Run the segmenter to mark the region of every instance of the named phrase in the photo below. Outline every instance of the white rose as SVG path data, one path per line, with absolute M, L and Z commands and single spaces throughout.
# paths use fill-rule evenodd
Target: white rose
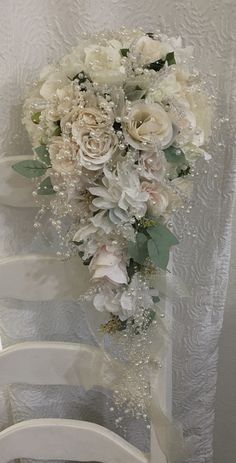
M 62 175 L 71 175 L 76 173 L 76 170 L 79 165 L 80 154 L 79 147 L 76 143 L 63 141 L 62 137 L 54 137 L 51 144 L 49 145 L 49 149 L 50 159 L 52 164 L 52 168 L 57 172 Z
M 126 113 L 123 119 L 123 128 L 125 137 L 128 143 L 135 148 L 142 150 L 152 150 L 157 147 L 163 149 L 169 146 L 173 140 L 173 129 L 171 119 L 162 107 L 158 103 L 148 104 L 144 102 L 137 102 L 132 105 L 130 109 Z
M 55 99 L 57 95 L 57 90 L 64 87 L 64 86 L 69 84 L 70 82 L 69 78 L 63 73 L 58 71 L 55 71 L 47 76 L 47 78 L 43 84 L 42 85 L 40 91 L 40 95 L 46 100 L 51 101 L 55 100 Z
M 151 182 L 144 181 L 142 184 L 142 190 L 149 194 L 149 199 L 147 204 L 148 208 L 148 212 L 152 215 L 157 217 L 162 216 L 167 218 L 174 208 L 175 209 L 179 208 L 182 204 L 182 200 L 179 194 L 175 191 L 169 187 L 158 182 L 153 181 Z
M 152 39 L 152 38 L 146 35 L 138 39 L 134 47 L 134 52 L 138 57 L 141 65 L 145 65 L 156 61 L 165 58 L 167 54 L 173 50 L 171 46 L 167 43 Z
M 114 132 L 110 131 L 102 130 L 96 130 L 84 129 L 78 128 L 77 124 L 73 122 L 72 127 L 72 134 L 77 144 L 80 146 L 81 154 L 80 161 L 81 159 L 81 165 L 85 167 L 86 169 L 95 171 L 103 168 L 104 164 L 109 161 L 114 153 L 117 149 L 118 143 L 117 137 Z
M 82 45 L 73 49 L 72 53 L 66 55 L 61 59 L 60 64 L 61 67 L 63 71 L 66 75 L 72 79 L 83 70 L 83 47 Z
M 191 110 L 195 117 L 197 129 L 195 131 L 194 137 L 192 142 L 198 146 L 203 145 L 209 138 L 211 134 L 212 112 L 211 107 L 209 102 L 209 98 L 204 92 L 197 89 L 193 89 L 193 90 L 186 93 L 186 98 L 189 104 Z
M 155 102 L 158 103 L 162 103 L 165 98 L 168 98 L 181 94 L 182 89 L 181 84 L 177 81 L 176 77 L 175 72 L 173 72 L 171 68 L 168 68 L 168 73 L 161 76 L 158 80 L 155 86 L 154 85 L 153 91 L 148 93 L 146 100 L 147 101 L 151 103 Z
M 155 152 L 149 151 L 142 153 L 139 160 L 139 168 L 140 176 L 148 180 L 162 180 L 164 177 L 166 171 L 167 163 L 166 159 L 163 153 L 164 152 L 159 151 Z
M 92 259 L 89 265 L 89 269 L 92 275 L 92 279 L 97 279 L 106 278 L 112 282 L 119 284 L 128 284 L 128 276 L 126 268 L 126 264 L 123 259 L 123 257 L 119 254 L 114 246 L 107 246 L 105 245 L 100 248 Z
M 115 40 L 111 40 L 107 46 L 95 45 L 90 46 L 85 48 L 85 72 L 90 76 L 92 80 L 98 83 L 105 84 L 113 84 L 117 85 L 122 84 L 126 76 L 124 67 L 122 64 L 122 56 L 120 52 L 122 45 L 119 41 Z
M 168 114 L 175 128 L 178 132 L 175 137 L 175 141 L 180 147 L 192 141 L 194 137 L 197 130 L 196 119 L 195 114 L 191 110 L 188 102 L 185 98 L 175 97 L 169 99 Z

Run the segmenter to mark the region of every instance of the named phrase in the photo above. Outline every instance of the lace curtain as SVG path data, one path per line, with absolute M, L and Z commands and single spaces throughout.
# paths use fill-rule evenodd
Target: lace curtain
M 27 86 L 32 84 L 42 67 L 60 57 L 74 45 L 83 31 L 141 26 L 147 31 L 159 26 L 164 32 L 173 35 L 182 35 L 187 44 L 194 44 L 198 66 L 208 82 L 210 92 L 216 95 L 216 121 L 211 150 L 213 160 L 207 168 L 205 164 L 200 164 L 198 169 L 200 181 L 197 177 L 193 206 L 187 218 L 179 215 L 175 218 L 174 227 L 177 234 L 184 236 L 173 257 L 173 270 L 191 289 L 192 298 L 173 303 L 174 320 L 173 341 L 173 413 L 183 424 L 186 437 L 194 437 L 194 454 L 188 463 L 212 463 L 212 451 L 215 394 L 217 375 L 218 339 L 222 324 L 228 277 L 231 234 L 231 213 L 235 186 L 234 127 L 236 120 L 235 100 L 236 94 L 236 67 L 234 62 L 236 54 L 236 4 L 234 0 L 144 0 L 66 0 L 0 0 L 1 15 L 0 88 L 0 132 L 1 156 L 30 154 L 31 150 L 26 133 L 21 124 L 21 110 Z M 116 431 L 114 419 L 109 412 L 110 398 L 102 392 L 94 390 L 87 394 L 77 388 L 13 386 L 0 391 L 0 423 L 1 429 L 14 422 L 33 417 L 60 416 L 95 421 Z M 44 340 L 51 341 L 92 342 L 81 309 L 77 304 L 39 303 L 25 303 L 12 300 L 0 301 L 0 333 L 4 347 L 20 341 Z M 32 224 L 35 211 L 0 207 L 0 256 L 7 256 L 12 254 L 29 252 L 36 246 Z M 126 438 L 146 452 L 149 447 L 149 433 L 142 424 L 127 419 L 127 431 Z

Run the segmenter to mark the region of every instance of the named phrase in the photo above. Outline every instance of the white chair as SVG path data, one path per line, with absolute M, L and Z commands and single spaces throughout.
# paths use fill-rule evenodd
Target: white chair
M 35 419 L 16 424 L 0 432 L 0 463 L 7 463 L 16 458 L 23 458 L 49 460 L 54 459 L 72 461 L 95 461 L 105 463 L 147 463 L 148 459 L 143 453 L 120 437 L 107 429 L 95 424 L 81 421 L 62 419 Z M 90 389 L 93 385 L 113 386 L 121 368 L 118 363 L 114 363 L 99 349 L 91 346 L 79 344 L 46 342 L 37 342 L 18 344 L 3 350 L 0 354 L 0 385 L 19 383 L 52 385 L 57 384 L 81 385 Z
M 72 257 L 71 259 L 64 261 L 55 255 L 29 254 L 27 255 L 19 255 L 0 258 L 0 299 L 11 298 L 28 301 L 72 300 L 76 300 L 80 295 L 85 293 L 89 286 L 89 276 L 88 267 L 83 264 L 79 256 Z

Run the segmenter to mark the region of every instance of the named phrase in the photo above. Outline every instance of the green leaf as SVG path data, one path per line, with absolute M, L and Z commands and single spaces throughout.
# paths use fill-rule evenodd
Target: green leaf
M 50 177 L 47 177 L 46 179 L 42 181 L 37 190 L 37 194 L 40 195 L 49 195 L 57 193 L 53 190 L 53 186 Z
M 167 61 L 168 66 L 175 64 L 176 64 L 175 58 L 174 56 L 174 52 L 171 52 L 166 55 L 165 59 L 160 59 L 145 66 L 148 69 L 154 70 L 156 72 L 160 71 L 164 66 Z
M 144 66 L 148 69 L 153 70 L 156 72 L 160 71 L 163 68 L 165 64 L 165 60 L 159 59 L 161 60 L 158 60 L 149 64 L 146 66 Z
M 82 71 L 78 73 L 70 80 L 75 81 L 73 80 L 78 80 L 79 85 L 82 84 L 84 84 L 87 80 L 91 82 L 91 80 L 88 76 L 84 71 Z
M 60 136 L 62 132 L 61 129 L 61 127 L 59 126 L 57 126 L 52 135 L 55 136 Z
M 175 55 L 174 57 L 174 52 L 171 52 L 166 55 L 166 60 L 165 58 L 166 62 L 167 60 L 168 66 L 176 64 Z
M 128 49 L 130 48 L 122 48 L 121 47 L 120 52 L 123 57 L 127 57 L 128 54 L 130 50 Z
M 190 166 L 186 166 L 186 167 L 182 169 L 183 168 L 178 167 L 177 170 L 178 177 L 184 177 L 190 174 L 191 172 Z
M 34 149 L 34 150 L 40 160 L 42 161 L 49 167 L 51 166 L 51 162 L 50 157 L 48 150 L 45 145 L 41 145 L 35 148 Z
M 39 124 L 40 120 L 41 112 L 36 112 L 32 114 L 31 119 L 33 123 L 38 124 Z
M 188 165 L 187 161 L 183 152 L 181 149 L 171 146 L 170 147 L 164 150 L 164 153 L 167 161 L 174 164 L 178 165 L 182 165 L 184 164 Z
M 129 257 L 131 257 L 137 263 L 142 265 L 147 257 L 148 255 L 147 242 L 148 238 L 142 233 L 137 233 L 136 238 L 136 242 L 129 242 L 128 247 L 128 251 Z
M 131 258 L 129 262 L 129 265 L 127 267 L 127 271 L 129 278 L 130 281 L 136 272 L 136 269 L 137 263 L 134 262 L 133 258 Z
M 12 166 L 13 170 L 25 177 L 30 178 L 34 178 L 39 177 L 45 174 L 47 167 L 41 162 L 37 160 L 24 160 L 26 161 L 21 161 L 13 165 Z
M 152 32 L 148 32 L 146 33 L 145 34 L 145 35 L 153 39 L 154 41 L 154 33 Z
M 152 239 L 149 239 L 147 244 L 149 257 L 155 265 L 164 270 L 166 270 L 168 265 L 169 257 L 170 247 L 179 243 L 177 239 L 170 231 L 166 226 L 162 224 L 158 224 L 157 226 L 147 229 L 147 232 Z

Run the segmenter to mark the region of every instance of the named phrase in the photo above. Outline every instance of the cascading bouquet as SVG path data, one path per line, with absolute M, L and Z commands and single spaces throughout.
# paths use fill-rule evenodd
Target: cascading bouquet
M 195 163 L 200 158 L 211 159 L 205 148 L 211 132 L 211 118 L 210 101 L 203 88 L 199 74 L 194 67 L 192 47 L 183 48 L 181 39 L 170 38 L 158 32 L 144 34 L 142 30 L 131 31 L 123 30 L 117 33 L 104 33 L 83 37 L 78 45 L 56 65 L 44 69 L 25 103 L 23 121 L 32 141 L 34 157 L 13 164 L 14 171 L 35 181 L 34 201 L 40 207 L 34 227 L 40 228 L 46 215 L 58 234 L 58 254 L 61 258 L 79 255 L 89 271 L 90 289 L 81 297 L 84 301 L 89 300 L 97 311 L 107 315 L 102 324 L 103 332 L 113 334 L 115 358 L 118 350 L 123 366 L 129 362 L 124 374 L 117 374 L 115 387 L 123 405 L 125 401 L 132 413 L 137 409 L 137 416 L 147 417 L 147 412 L 151 412 L 153 425 L 164 452 L 171 462 L 174 442 L 179 449 L 181 438 L 178 431 L 174 430 L 150 394 L 150 385 L 154 367 L 158 367 L 160 340 L 154 328 L 162 326 L 161 292 L 159 283 L 168 267 L 170 248 L 179 242 L 171 230 L 170 218 L 175 212 L 189 207 Z M 97 319 L 94 309 L 92 318 Z M 178 456 L 183 459 L 183 453 Z
M 58 231 L 62 245 L 68 244 L 66 255 L 79 253 L 84 265 L 88 265 L 91 278 L 91 288 L 87 294 L 97 311 L 108 311 L 112 316 L 103 329 L 109 332 L 125 329 L 129 323 L 135 330 L 144 329 L 155 319 L 155 309 L 160 297 L 154 283 L 157 269 L 167 270 L 170 247 L 179 243 L 167 225 L 172 214 L 179 209 L 187 207 L 192 188 L 193 165 L 199 157 L 210 158 L 204 148 L 210 133 L 210 106 L 199 77 L 192 63 L 193 47 L 183 48 L 181 39 L 169 38 L 162 34 L 123 30 L 117 33 L 103 33 L 83 38 L 78 45 L 55 66 L 48 66 L 42 73 L 25 103 L 23 121 L 32 140 L 34 155 L 32 159 L 16 163 L 13 167 L 18 173 L 37 180 L 34 194 L 38 203 L 42 200 L 42 211 L 51 209 L 52 221 Z M 68 227 L 65 232 L 64 220 Z

